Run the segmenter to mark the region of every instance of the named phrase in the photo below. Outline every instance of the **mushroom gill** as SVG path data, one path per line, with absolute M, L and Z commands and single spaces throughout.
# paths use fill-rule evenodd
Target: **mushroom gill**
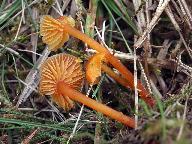
M 46 15 L 41 19 L 40 28 L 40 33 L 43 37 L 42 39 L 44 43 L 48 44 L 49 50 L 56 51 L 57 49 L 62 47 L 65 42 L 69 40 L 69 35 L 65 32 L 63 30 L 63 24 L 68 24 L 73 27 L 75 26 L 75 22 L 72 17 L 70 17 L 62 16 L 56 19 L 54 19 L 51 17 Z
M 63 81 L 64 82 L 70 87 L 74 89 L 79 90 L 82 84 L 83 78 L 84 78 L 84 74 L 82 70 L 82 67 L 80 63 L 80 59 L 77 58 L 71 55 L 65 54 L 57 54 L 47 59 L 42 66 L 40 71 L 41 73 L 40 83 L 39 90 L 42 95 L 51 95 L 53 100 L 66 111 L 70 110 L 74 105 L 73 101 L 67 96 L 62 96 L 59 92 L 58 94 L 56 86 L 59 81 Z

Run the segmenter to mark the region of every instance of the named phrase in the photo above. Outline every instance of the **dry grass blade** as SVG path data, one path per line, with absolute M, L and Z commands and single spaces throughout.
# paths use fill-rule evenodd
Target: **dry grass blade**
M 35 136 L 39 129 L 37 129 L 35 130 L 22 141 L 21 144 L 29 144 L 32 138 Z
M 160 17 L 162 13 L 165 9 L 169 3 L 171 1 L 169 0 L 164 0 L 162 3 L 162 0 L 160 0 L 159 3 L 159 4 L 153 17 L 151 21 L 145 30 L 142 35 L 137 41 L 134 45 L 135 49 L 136 48 L 142 47 L 141 46 L 145 40 L 147 36 L 152 30 L 157 23 L 159 19 L 159 17 Z
M 1 0 L 0 5 L 0 53 L 0 133 L 0 143 L 20 143 L 24 144 L 33 143 L 113 143 L 168 143 L 191 143 L 192 139 L 191 129 L 192 125 L 192 100 L 191 96 L 192 90 L 192 21 L 192 0 L 106 0 L 93 0 L 89 1 L 75 0 Z M 84 72 L 89 71 L 89 82 L 80 80 L 81 85 L 75 85 L 75 81 L 82 79 L 71 71 L 78 71 L 78 67 L 68 58 L 66 64 L 61 57 L 54 62 L 54 55 L 69 55 L 76 58 Z M 108 59 L 103 59 L 102 52 Z M 130 69 L 130 74 L 126 71 L 126 69 Z M 46 65 L 46 61 L 52 63 Z M 68 65 L 68 69 L 62 69 Z M 39 82 L 44 78 L 44 82 Z M 47 96 L 42 97 L 43 93 Z
M 32 50 L 34 53 L 33 53 L 33 57 L 32 55 L 33 59 L 33 63 L 36 63 L 36 55 L 35 53 L 34 55 L 35 52 L 36 53 L 37 50 L 38 35 L 37 33 L 33 33 L 33 32 L 32 30 L 31 40 Z M 36 21 L 40 21 L 38 20 L 39 18 L 39 10 L 37 8 L 33 8 L 32 11 L 32 19 Z
M 178 0 L 181 5 L 182 5 L 184 9 L 188 19 L 187 19 L 189 22 L 189 26 L 191 30 L 192 28 L 192 15 L 189 7 L 188 6 L 188 5 L 185 0 Z
M 39 82 L 39 73 L 38 69 L 41 67 L 42 63 L 42 62 L 46 60 L 50 52 L 47 47 L 46 47 L 39 59 L 37 61 L 35 65 L 35 66 L 37 66 L 32 69 L 31 70 L 27 76 L 25 80 L 25 84 L 26 82 L 27 86 L 25 86 L 23 90 L 18 99 L 18 101 L 16 105 L 16 107 L 20 107 L 18 106 L 29 97 L 33 91 L 33 89 L 36 89 L 37 86 Z M 30 88 L 34 88 L 32 89 Z
M 181 30 L 179 26 L 179 25 L 175 19 L 173 13 L 170 8 L 169 5 L 165 10 L 165 11 L 173 24 L 175 28 L 178 32 L 183 43 L 190 57 L 192 58 L 192 51 L 187 44 L 182 33 L 181 34 Z

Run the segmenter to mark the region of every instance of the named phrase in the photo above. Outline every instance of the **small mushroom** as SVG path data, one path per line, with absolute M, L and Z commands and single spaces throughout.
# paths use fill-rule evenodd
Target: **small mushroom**
M 104 114 L 105 115 L 122 123 L 133 128 L 135 127 L 135 121 L 131 118 L 127 116 L 122 113 L 115 110 L 88 97 L 87 97 L 79 92 L 78 90 L 81 86 L 81 85 L 84 75 L 79 59 L 73 56 L 65 54 L 58 54 L 56 55 L 51 57 L 46 60 L 42 66 L 40 72 L 40 86 L 39 90 L 42 95 L 50 95 L 52 96 L 54 101 L 60 106 L 61 106 L 66 110 L 70 110 L 74 105 L 73 100 L 81 103 L 95 110 Z
M 42 20 L 40 26 L 40 33 L 43 37 L 42 39 L 44 43 L 48 44 L 48 46 L 49 50 L 54 51 L 58 50 L 57 49 L 62 47 L 64 43 L 68 41 L 69 40 L 69 36 L 62 28 L 64 24 L 71 25 L 69 26 L 74 27 L 75 25 L 75 21 L 71 18 L 73 17 L 68 17 L 64 16 L 57 18 L 59 19 L 54 19 L 48 16 L 45 16 Z
M 43 64 L 40 71 L 41 73 L 40 81 L 39 90 L 42 95 L 52 95 L 52 99 L 60 106 L 66 111 L 70 110 L 74 105 L 73 101 L 67 96 L 63 97 L 57 90 L 57 89 L 56 85 L 58 81 L 63 81 L 72 88 L 78 90 L 79 90 L 82 85 L 83 77 L 84 79 L 84 74 L 82 70 L 82 67 L 80 63 L 80 59 L 77 58 L 71 55 L 65 54 L 57 54 L 47 59 Z

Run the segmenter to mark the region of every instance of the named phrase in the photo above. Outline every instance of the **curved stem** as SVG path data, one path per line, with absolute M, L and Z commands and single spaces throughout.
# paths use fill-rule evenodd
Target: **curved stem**
M 62 94 L 63 96 L 67 96 L 73 100 L 81 103 L 97 111 L 102 113 L 107 116 L 120 122 L 128 126 L 133 128 L 135 127 L 135 123 L 134 119 L 131 118 L 125 115 L 121 112 L 119 112 L 109 107 L 94 100 L 88 97 L 87 97 L 79 92 L 71 88 L 62 81 L 61 81 L 57 83 L 57 88 L 58 92 Z
M 103 71 L 111 77 L 116 81 L 127 88 L 130 88 L 130 84 L 127 80 L 123 78 L 119 75 L 115 73 L 112 69 L 105 64 L 102 64 L 101 68 L 102 70 Z
M 128 81 L 121 76 L 116 74 L 113 70 L 106 65 L 104 64 L 102 64 L 102 67 L 101 67 L 104 72 L 106 73 L 115 80 L 119 83 L 127 88 L 131 88 L 130 87 L 131 84 L 128 82 L 130 81 Z M 140 95 L 143 100 L 148 104 L 151 106 L 153 106 L 155 102 L 154 101 L 152 97 L 145 97 L 141 95 Z
M 123 76 L 129 83 L 130 85 L 128 86 L 132 89 L 134 89 L 134 79 L 133 75 L 119 60 L 115 57 L 104 47 L 94 40 L 88 36 L 77 30 L 69 25 L 67 25 L 67 24 L 63 26 L 63 30 L 70 35 L 79 39 L 86 43 L 92 48 L 101 53 L 105 53 L 106 54 L 106 58 L 108 62 L 112 64 Z M 145 100 L 146 99 L 150 98 L 150 94 L 143 86 L 139 80 L 138 82 L 138 87 L 141 98 L 142 96 Z M 154 101 L 151 103 L 148 104 L 151 106 L 152 106 L 156 103 Z

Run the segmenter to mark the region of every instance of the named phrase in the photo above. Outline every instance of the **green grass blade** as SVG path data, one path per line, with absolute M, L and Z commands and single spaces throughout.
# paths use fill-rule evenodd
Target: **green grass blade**
M 15 2 L 13 2 L 12 6 L 7 10 L 6 10 L 3 12 L 2 13 L 0 17 L 0 25 L 1 25 L 11 17 L 15 12 L 21 8 L 21 0 L 15 0 Z
M 129 45 L 126 40 L 121 30 L 114 17 L 111 11 L 105 2 L 107 1 L 101 0 L 103 4 L 107 10 L 109 14 L 112 18 L 114 22 L 117 27 L 117 28 L 119 31 L 123 39 L 128 50 L 131 54 L 133 53 L 130 47 L 129 46 Z
M 124 12 L 125 10 L 125 14 L 123 14 L 119 8 L 115 3 L 113 0 L 106 0 L 108 1 L 104 1 L 105 5 L 112 11 L 118 15 L 120 17 L 131 27 L 136 34 L 137 34 L 137 30 L 136 25 L 132 22 L 131 18 L 128 13 L 125 6 L 124 5 L 121 0 L 118 2 L 121 4 L 121 8 L 122 8 Z M 103 3 L 103 0 L 102 1 Z
M 166 136 L 166 125 L 164 113 L 164 106 L 159 97 L 157 96 L 155 96 L 157 103 L 157 105 L 159 109 L 161 118 L 162 128 L 162 132 L 163 140 L 165 140 Z
M 69 132 L 70 132 L 68 128 L 66 127 L 62 127 L 61 125 L 59 126 L 55 124 L 45 124 L 37 122 L 25 121 L 16 119 L 2 118 L 1 116 L 0 121 L 0 123 L 15 124 L 22 126 L 37 128 L 39 127 L 42 128 L 46 128 L 58 130 Z
M 3 91 L 3 93 L 5 97 L 8 101 L 10 104 L 10 101 L 7 90 L 6 91 L 5 81 L 4 83 L 5 75 L 5 64 L 6 66 L 5 62 L 6 64 L 5 59 L 2 64 L 1 77 L 1 83 Z

